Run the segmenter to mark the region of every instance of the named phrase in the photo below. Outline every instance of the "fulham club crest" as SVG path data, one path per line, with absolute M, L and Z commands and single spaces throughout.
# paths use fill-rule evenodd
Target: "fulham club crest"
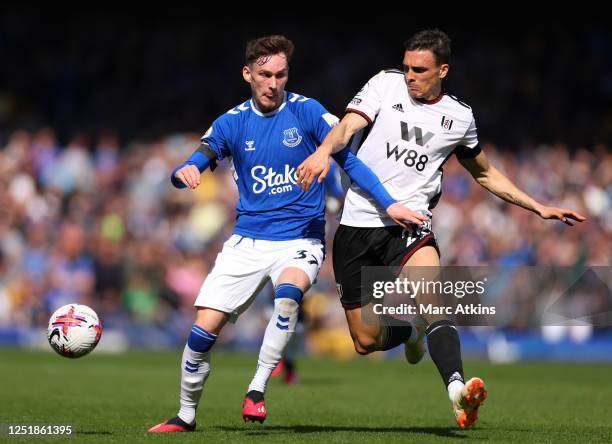
M 446 132 L 450 131 L 452 127 L 453 123 L 453 120 L 449 119 L 445 116 L 442 117 L 441 125 L 442 129 Z

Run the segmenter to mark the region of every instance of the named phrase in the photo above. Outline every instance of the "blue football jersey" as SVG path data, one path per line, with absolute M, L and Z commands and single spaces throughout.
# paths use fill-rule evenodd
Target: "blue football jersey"
M 252 100 L 246 101 L 215 120 L 202 139 L 217 155 L 219 160 L 226 158 L 230 161 L 239 192 L 239 200 L 237 206 L 237 219 L 234 233 L 256 239 L 275 240 L 289 240 L 312 237 L 324 240 L 324 216 L 325 202 L 323 185 L 316 182 L 306 194 L 296 183 L 296 169 L 321 143 L 338 119 L 330 113 L 317 101 L 294 93 L 286 92 L 283 104 L 275 111 L 264 114 L 258 110 Z

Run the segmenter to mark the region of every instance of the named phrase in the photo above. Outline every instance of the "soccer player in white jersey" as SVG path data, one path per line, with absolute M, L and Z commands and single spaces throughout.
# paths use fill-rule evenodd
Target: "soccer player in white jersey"
M 324 188 L 318 185 L 308 194 L 297 185 L 296 167 L 315 151 L 338 119 L 331 115 L 317 101 L 285 90 L 293 44 L 283 36 L 268 36 L 247 43 L 246 63 L 242 71 L 245 81 L 250 84 L 252 97 L 215 120 L 202 139 L 202 144 L 187 161 L 172 172 L 172 183 L 179 188 L 196 188 L 200 183 L 200 174 L 210 166 L 213 170 L 217 160 L 230 159 L 239 192 L 236 224 L 233 235 L 225 242 L 212 271 L 206 278 L 195 302 L 197 313 L 181 359 L 180 409 L 176 417 L 150 428 L 149 432 L 181 432 L 194 430 L 196 412 L 205 382 L 210 372 L 210 351 L 224 325 L 244 311 L 267 281 L 271 279 L 275 289 L 274 311 L 265 333 L 254 378 L 249 386 L 243 407 L 243 419 L 262 422 L 266 417 L 264 395 L 270 374 L 279 362 L 295 328 L 299 305 L 304 294 L 314 281 L 324 258 Z M 347 149 L 333 157 L 350 176 L 373 196 L 392 218 L 402 225 L 417 222 L 425 217 L 395 202 L 370 170 Z
M 479 184 L 503 200 L 531 211 L 546 219 L 558 219 L 572 226 L 571 219 L 582 222 L 585 218 L 572 210 L 545 206 L 539 203 L 518 188 L 489 162 L 479 147 L 475 122 L 470 106 L 443 92 L 442 82 L 449 72 L 450 40 L 446 34 L 438 30 L 426 30 L 418 33 L 405 42 L 403 70 L 385 70 L 370 79 L 348 105 L 344 118 L 328 135 L 315 154 L 298 167 L 298 180 L 306 191 L 317 176 L 320 182 L 327 174 L 329 155 L 346 146 L 351 140 L 358 157 L 368 165 L 397 199 L 411 209 L 429 217 L 441 194 L 442 166 L 453 153 Z M 354 182 L 347 194 L 340 226 L 335 235 L 333 251 L 333 264 L 338 288 L 356 351 L 361 354 L 367 354 L 379 349 L 381 338 L 387 334 L 384 327 L 363 323 L 361 294 L 360 270 L 362 266 L 382 265 L 406 267 L 440 265 L 439 252 L 430 222 L 415 224 L 409 232 L 394 226 L 377 205 Z M 460 428 L 475 426 L 479 407 L 487 395 L 483 381 L 475 377 L 464 383 L 459 337 L 454 322 L 441 316 L 425 316 L 428 350 L 446 386 Z M 407 355 L 410 362 L 417 362 L 423 356 L 419 354 Z

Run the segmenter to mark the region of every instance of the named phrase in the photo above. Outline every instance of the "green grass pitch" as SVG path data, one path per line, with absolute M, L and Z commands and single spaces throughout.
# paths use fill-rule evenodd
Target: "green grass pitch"
M 299 362 L 301 383 L 288 387 L 275 380 L 270 384 L 266 398 L 269 414 L 265 424 L 244 424 L 241 417 L 242 400 L 256 363 L 256 356 L 218 352 L 213 355 L 212 370 L 197 417 L 198 430 L 191 434 L 147 434 L 146 429 L 176 414 L 178 403 L 179 366 L 180 352 L 139 352 L 117 355 L 98 353 L 76 360 L 65 359 L 52 353 L 0 349 L 0 424 L 72 424 L 78 436 L 56 438 L 0 436 L 0 442 L 145 443 L 214 443 L 225 442 L 296 443 L 483 442 L 487 441 L 520 443 L 543 442 L 612 442 L 612 365 L 524 363 L 501 365 L 472 361 L 465 362 L 466 377 L 477 375 L 485 379 L 490 397 L 482 408 L 477 428 L 465 431 L 457 430 L 447 396 L 434 366 L 429 359 L 414 367 L 400 360 L 377 360 L 360 358 L 347 362 L 302 358 Z

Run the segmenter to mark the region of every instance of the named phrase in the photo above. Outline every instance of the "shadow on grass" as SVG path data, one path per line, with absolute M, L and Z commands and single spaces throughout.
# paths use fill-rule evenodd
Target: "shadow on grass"
M 285 426 L 265 426 L 258 430 L 240 430 L 249 435 L 261 435 L 276 434 L 280 432 L 288 432 L 305 434 L 310 433 L 343 432 L 374 433 L 378 434 L 383 433 L 399 433 L 428 434 L 442 437 L 457 438 L 469 438 L 464 434 L 459 434 L 456 432 L 462 432 L 454 427 L 377 427 L 355 426 L 292 425 L 291 425 Z M 235 432 L 239 430 L 234 427 L 219 426 L 213 428 L 225 432 Z M 472 435 L 470 439 L 476 439 Z

